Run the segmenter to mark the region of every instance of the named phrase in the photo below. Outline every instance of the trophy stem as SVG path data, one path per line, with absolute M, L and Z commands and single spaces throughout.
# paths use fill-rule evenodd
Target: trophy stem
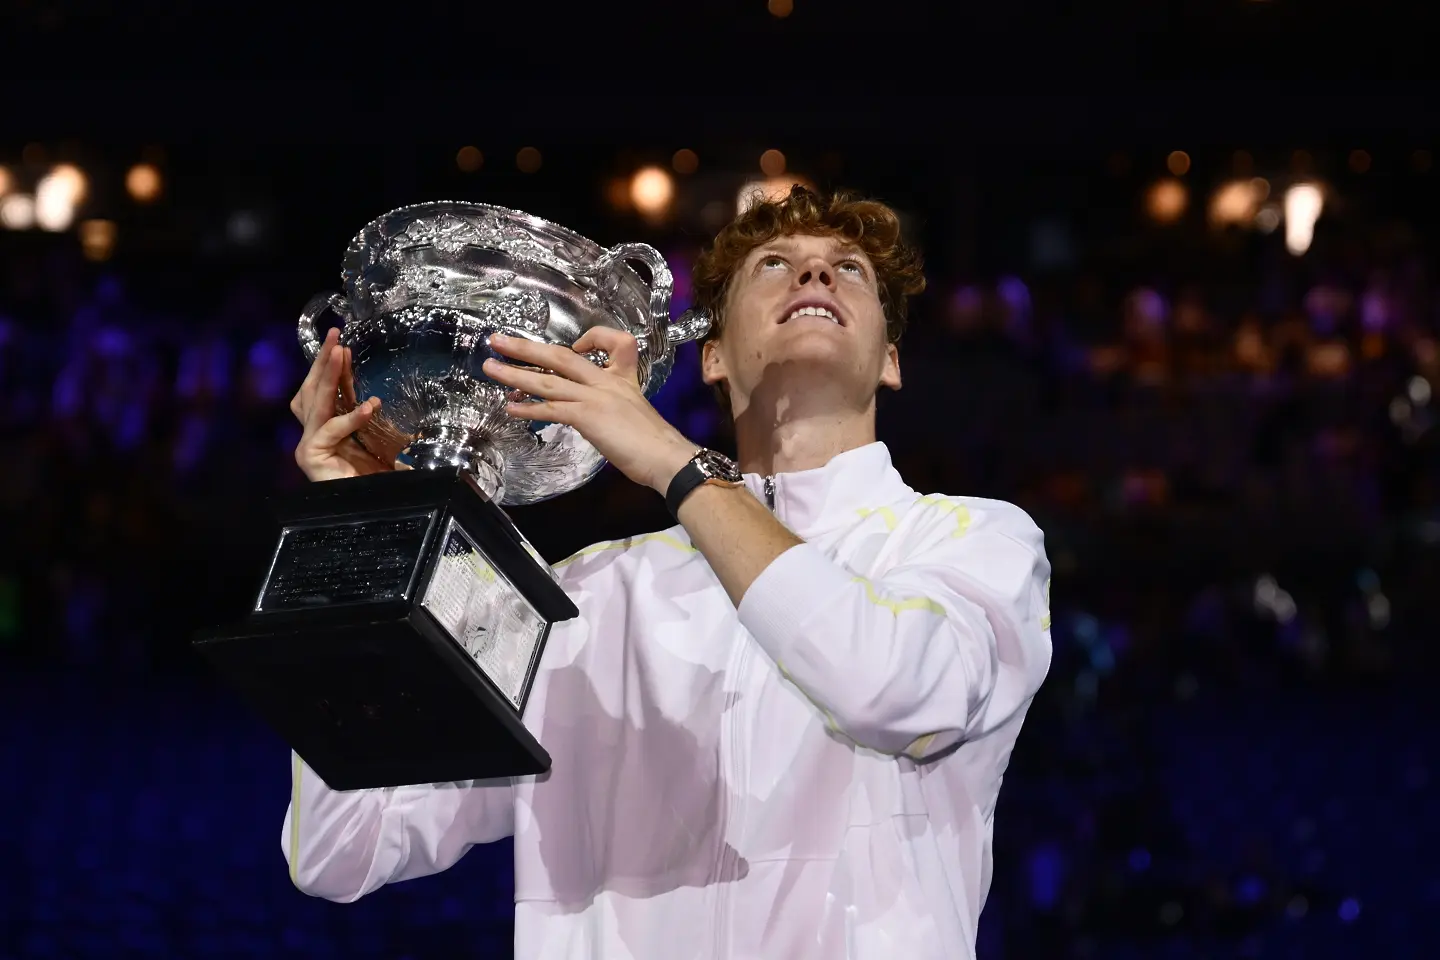
M 504 495 L 504 459 L 497 447 L 482 436 L 467 428 L 453 425 L 422 426 L 417 439 L 408 447 L 414 469 L 458 468 L 472 475 L 483 492 L 491 499 L 498 502 Z

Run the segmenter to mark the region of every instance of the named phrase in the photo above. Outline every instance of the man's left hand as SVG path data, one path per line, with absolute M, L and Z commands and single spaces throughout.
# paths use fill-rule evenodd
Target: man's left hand
M 664 495 L 669 483 L 699 449 L 660 415 L 642 392 L 638 379 L 638 344 L 629 333 L 605 327 L 593 327 L 569 347 L 496 334 L 489 339 L 493 351 L 541 369 L 529 370 L 491 359 L 485 362 L 483 372 L 495 382 L 518 389 L 536 400 L 509 403 L 506 411 L 515 417 L 571 425 L 611 463 L 633 481 L 649 487 Z M 598 348 L 607 352 L 611 360 L 603 369 L 582 355 Z

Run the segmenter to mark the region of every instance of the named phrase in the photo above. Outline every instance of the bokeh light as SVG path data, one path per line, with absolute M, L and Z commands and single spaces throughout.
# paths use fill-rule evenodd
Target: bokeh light
M 1372 159 L 1370 155 L 1367 151 L 1360 149 L 1350 151 L 1348 162 L 1350 168 L 1354 173 L 1361 174 L 1368 172 L 1372 164 Z
M 51 189 L 57 191 L 57 195 L 62 195 L 68 198 L 72 204 L 79 205 L 86 197 L 88 190 L 88 180 L 82 171 L 73 164 L 59 164 L 51 170 L 46 179 L 52 181 L 54 185 Z
M 1286 246 L 1290 253 L 1297 256 L 1303 255 L 1309 248 L 1313 239 L 1314 227 L 1323 209 L 1324 202 L 1322 190 L 1313 183 L 1300 183 L 1291 187 L 1286 193 L 1284 201 L 1284 211 Z
M 1258 178 L 1231 180 L 1216 190 L 1212 196 L 1208 210 L 1208 218 L 1212 225 L 1220 227 L 1231 226 L 1248 226 L 1254 221 L 1269 190 L 1268 182 Z
M 516 156 L 516 166 L 522 173 L 533 174 L 541 168 L 543 160 L 540 150 L 531 146 L 520 148 Z
M 113 252 L 117 235 L 117 226 L 113 220 L 92 219 L 80 222 L 78 230 L 83 252 L 86 258 L 94 262 L 102 262 L 108 260 Z
M 668 212 L 674 197 L 674 184 L 671 175 L 656 165 L 639 170 L 630 181 L 630 199 L 637 211 L 649 218 L 657 218 Z
M 19 193 L 11 193 L 0 199 L 0 226 L 12 230 L 24 230 L 32 228 L 35 223 L 35 201 L 31 195 Z
M 233 212 L 227 220 L 226 231 L 228 237 L 235 245 L 243 247 L 253 246 L 261 241 L 264 231 L 264 219 L 258 211 L 242 209 Z
M 760 156 L 760 168 L 766 177 L 773 178 L 779 177 L 786 172 L 786 159 L 784 154 L 776 149 L 768 149 Z
M 1177 150 L 1170 153 L 1167 158 L 1167 169 L 1175 176 L 1182 176 L 1189 172 L 1191 165 L 1191 160 L 1189 156 L 1186 152 Z
M 473 173 L 481 169 L 484 161 L 483 153 L 476 147 L 472 145 L 461 147 L 456 156 L 456 164 L 459 170 L 466 173 Z
M 698 169 L 699 159 L 695 151 L 688 149 L 680 149 L 672 156 L 672 169 L 677 173 L 684 175 L 694 174 Z
M 767 10 L 773 17 L 782 18 L 788 17 L 793 11 L 793 0 L 767 0 Z
M 76 183 L 72 178 L 52 173 L 41 179 L 37 185 L 34 201 L 34 217 L 36 225 L 45 231 L 60 232 L 69 228 L 74 218 L 76 205 L 75 200 Z
M 159 169 L 149 162 L 133 165 L 126 175 L 126 190 L 137 203 L 153 203 L 161 194 L 163 181 Z
M 13 177 L 7 168 L 0 166 L 0 197 L 3 197 L 10 192 L 14 185 Z
M 1157 182 L 1150 187 L 1146 196 L 1146 210 L 1150 217 L 1158 223 L 1167 224 L 1174 223 L 1182 217 L 1188 205 L 1188 192 L 1185 186 L 1177 180 L 1167 178 Z

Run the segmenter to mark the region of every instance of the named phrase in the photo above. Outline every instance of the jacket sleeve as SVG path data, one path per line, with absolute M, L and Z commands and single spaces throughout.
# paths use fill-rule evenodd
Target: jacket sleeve
M 509 779 L 340 792 L 331 789 L 296 755 L 292 754 L 292 797 L 282 827 L 282 846 L 292 881 L 303 893 L 339 902 L 352 902 L 385 884 L 441 872 L 455 864 L 473 844 L 495 841 L 514 833 L 513 783 Z
M 739 619 L 785 675 L 824 715 L 831 728 L 868 749 L 925 761 L 996 729 L 1029 703 L 1049 670 L 1051 654 L 1048 603 L 1050 569 L 1039 528 L 1022 511 L 1012 508 L 985 512 L 966 523 L 934 523 L 908 537 L 918 544 L 880 579 L 862 578 L 809 543 L 795 546 L 777 558 L 752 584 L 739 604 Z

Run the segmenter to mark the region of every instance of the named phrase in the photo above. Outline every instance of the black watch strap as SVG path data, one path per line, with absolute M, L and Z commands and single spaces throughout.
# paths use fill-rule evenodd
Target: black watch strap
M 672 515 L 678 520 L 678 510 L 685 499 L 696 489 L 707 481 L 708 477 L 692 459 L 677 473 L 668 486 L 665 498 L 666 505 Z
M 677 520 L 679 508 L 684 501 L 696 488 L 707 483 L 736 487 L 743 485 L 744 478 L 734 461 L 720 453 L 701 447 L 687 464 L 678 471 L 667 487 L 665 498 L 667 507 Z

